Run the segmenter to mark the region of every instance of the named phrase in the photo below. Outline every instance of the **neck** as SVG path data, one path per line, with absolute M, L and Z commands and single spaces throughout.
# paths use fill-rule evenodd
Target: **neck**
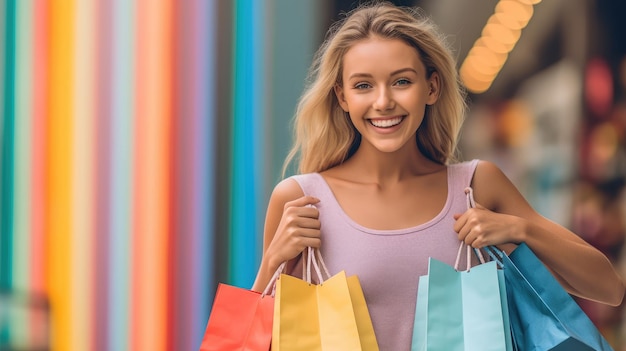
M 400 182 L 411 177 L 428 174 L 441 170 L 442 165 L 436 163 L 425 157 L 419 150 L 416 144 L 410 145 L 392 153 L 381 152 L 368 145 L 361 145 L 357 151 L 344 165 L 352 169 L 351 172 L 363 182 L 370 182 L 380 184 L 388 184 Z

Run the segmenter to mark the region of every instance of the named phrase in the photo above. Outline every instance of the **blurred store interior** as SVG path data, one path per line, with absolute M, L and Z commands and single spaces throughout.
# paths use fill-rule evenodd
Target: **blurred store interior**
M 461 73 L 470 92 L 470 109 L 463 134 L 461 148 L 464 159 L 479 158 L 492 160 L 500 166 L 541 214 L 568 227 L 606 254 L 621 271 L 626 275 L 626 198 L 624 190 L 626 171 L 626 34 L 626 2 L 607 0 L 588 1 L 584 0 L 527 1 L 534 4 L 527 25 L 520 29 L 519 38 L 505 59 L 504 63 L 487 89 L 472 81 L 461 65 L 469 63 L 473 46 L 489 46 L 488 40 L 476 43 L 480 38 L 491 34 L 487 28 L 494 15 L 505 10 L 504 1 L 468 2 L 445 0 L 441 1 L 417 1 L 450 37 L 452 45 L 457 51 Z M 616 308 L 579 300 L 580 304 L 606 336 L 621 350 L 626 349 L 626 327 L 623 304 Z M 490 56 L 477 61 L 489 66 Z M 512 39 L 505 37 L 500 41 L 510 43 Z

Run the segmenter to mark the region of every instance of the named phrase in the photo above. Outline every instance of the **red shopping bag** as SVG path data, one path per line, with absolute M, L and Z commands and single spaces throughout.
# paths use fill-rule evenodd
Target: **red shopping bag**
M 278 270 L 263 294 L 249 290 L 225 284 L 219 284 L 204 336 L 199 351 L 269 351 L 271 343 L 274 308 L 274 295 L 267 292 L 274 286 L 275 279 L 282 271 L 284 263 Z

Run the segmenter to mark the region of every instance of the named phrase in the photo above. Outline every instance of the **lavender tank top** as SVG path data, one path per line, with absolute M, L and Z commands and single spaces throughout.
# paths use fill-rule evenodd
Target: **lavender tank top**
M 381 351 L 397 351 L 410 350 L 412 336 L 419 276 L 427 274 L 429 256 L 454 266 L 459 244 L 457 234 L 453 229 L 454 221 L 453 214 L 466 212 L 467 207 L 464 189 L 470 185 L 478 160 L 448 166 L 447 172 L 448 184 L 448 192 L 446 202 L 440 213 L 427 222 L 414 227 L 397 230 L 375 230 L 364 227 L 355 222 L 343 211 L 325 180 L 319 173 L 314 173 L 292 176 L 299 184 L 305 195 L 315 196 L 321 200 L 317 205 L 321 222 L 322 256 L 332 276 L 344 269 L 348 276 L 357 275 L 361 283 Z M 296 266 L 293 273 L 302 272 Z

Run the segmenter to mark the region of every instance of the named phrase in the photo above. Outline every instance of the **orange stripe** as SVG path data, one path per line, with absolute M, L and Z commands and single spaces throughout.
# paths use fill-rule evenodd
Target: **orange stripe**
M 134 175 L 135 199 L 134 203 L 133 244 L 131 344 L 131 350 L 149 350 L 154 351 L 165 350 L 167 329 L 167 233 L 170 222 L 168 207 L 170 200 L 169 187 L 169 171 L 171 163 L 169 152 L 169 136 L 171 112 L 171 19 L 172 3 L 168 0 L 159 1 L 145 0 L 137 0 L 137 15 L 138 13 L 136 79 L 138 86 L 136 99 L 135 148 L 136 171 Z
M 47 96 L 49 103 L 48 125 L 46 142 L 47 148 L 45 218 L 47 241 L 47 283 L 52 311 L 51 322 L 54 327 L 51 342 L 51 350 L 71 350 L 71 326 L 72 300 L 70 271 L 71 273 L 71 231 L 72 167 L 73 103 L 73 27 L 74 5 L 72 0 L 51 0 L 50 5 L 49 39 L 50 51 L 48 70 L 49 76 Z

